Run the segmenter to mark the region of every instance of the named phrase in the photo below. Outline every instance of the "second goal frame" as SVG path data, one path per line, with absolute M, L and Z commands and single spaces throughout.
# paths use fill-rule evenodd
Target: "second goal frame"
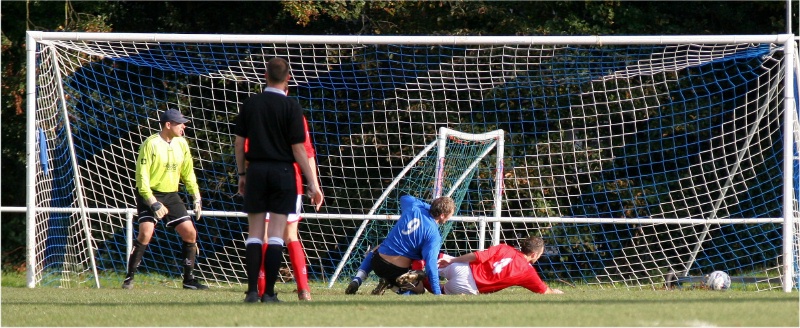
M 392 181 L 373 205 L 367 215 L 373 215 L 384 201 L 407 176 L 412 169 L 428 170 L 428 174 L 423 174 L 421 178 L 429 177 L 433 178 L 432 184 L 423 184 L 422 188 L 432 187 L 430 193 L 431 197 L 430 201 L 442 196 L 455 197 L 453 194 L 468 187 L 470 177 L 488 154 L 493 151 L 495 160 L 493 164 L 494 186 L 492 193 L 495 218 L 500 218 L 501 214 L 502 194 L 502 181 L 504 130 L 497 130 L 479 134 L 461 132 L 445 127 L 441 127 L 437 138 L 420 151 Z M 329 289 L 338 279 L 344 266 L 348 263 L 353 252 L 361 242 L 361 237 L 370 220 L 365 220 L 361 224 L 352 239 L 342 259 L 337 266 L 328 283 Z M 455 151 L 447 148 L 449 140 L 456 140 L 454 144 L 467 144 L 471 142 L 479 143 L 479 149 L 469 156 L 458 159 L 450 158 Z M 479 230 L 478 234 L 479 238 L 478 244 L 480 250 L 484 249 L 486 221 L 480 220 L 478 224 Z M 495 221 L 491 244 L 495 245 L 499 243 L 500 223 Z M 435 160 L 427 164 L 432 166 L 425 168 L 422 159 L 435 149 Z M 456 172 L 449 172 L 452 166 L 448 162 L 458 160 L 463 163 Z M 414 189 L 413 193 L 428 194 L 428 192 Z M 365 251 L 371 251 L 371 246 L 375 247 L 379 245 L 368 245 Z M 393 214 L 393 220 L 402 213 Z M 446 179 L 446 174 L 453 177 Z M 463 153 L 455 156 L 464 156 Z M 447 179 L 449 183 L 445 186 Z

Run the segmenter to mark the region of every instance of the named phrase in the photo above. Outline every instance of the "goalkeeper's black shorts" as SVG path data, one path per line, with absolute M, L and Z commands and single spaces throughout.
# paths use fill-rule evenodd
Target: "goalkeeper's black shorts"
M 155 192 L 153 194 L 157 201 L 162 203 L 162 205 L 168 209 L 168 213 L 161 219 L 167 227 L 174 227 L 183 222 L 191 219 L 186 209 L 185 205 L 178 192 L 171 192 L 167 193 Z M 137 204 L 138 222 L 152 222 L 156 223 L 159 221 L 150 207 L 137 191 Z

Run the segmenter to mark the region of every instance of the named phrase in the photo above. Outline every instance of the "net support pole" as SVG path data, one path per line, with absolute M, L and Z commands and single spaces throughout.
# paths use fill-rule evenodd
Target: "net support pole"
M 126 228 L 125 232 L 126 236 L 126 255 L 124 261 L 127 269 L 129 266 L 128 260 L 129 261 L 133 246 L 133 219 L 134 213 L 130 211 L 126 213 Z
M 795 128 L 793 132 L 795 142 L 800 142 L 800 128 L 798 124 L 800 116 L 800 104 L 796 103 L 798 102 L 798 80 L 800 77 L 800 59 L 797 55 L 797 37 L 795 40 L 795 50 L 793 58 L 794 66 L 794 77 L 793 81 L 794 85 L 794 111 L 793 115 Z M 800 268 L 797 268 L 798 262 L 800 258 L 800 235 L 800 218 L 795 218 L 793 231 L 796 237 L 794 239 L 794 268 L 794 280 L 795 288 L 800 288 Z M 796 180 L 793 180 L 794 204 L 800 204 L 800 181 Z M 795 161 L 800 160 L 800 156 L 798 156 L 798 144 L 795 147 Z M 781 218 L 783 223 L 786 218 Z
M 487 226 L 486 217 L 482 216 L 478 218 L 478 232 L 479 230 L 478 236 L 479 240 L 478 241 L 478 250 L 481 251 L 485 249 L 485 245 L 486 239 L 485 235 L 486 233 L 486 224 Z
M 437 164 L 435 172 L 434 183 L 434 188 L 431 201 L 441 196 L 443 192 L 443 181 L 444 161 L 446 148 L 446 144 L 448 132 L 455 131 L 447 128 L 443 127 L 439 129 L 439 134 L 437 140 L 437 145 L 438 149 L 437 156 Z
M 495 176 L 494 218 L 500 218 L 502 213 L 502 201 L 504 177 L 503 173 L 504 167 L 504 130 L 498 130 L 497 149 L 497 166 Z M 498 221 L 494 223 L 494 230 L 492 240 L 492 245 L 498 245 L 500 241 L 500 234 L 501 222 Z
M 27 58 L 26 77 L 26 105 L 27 109 L 26 120 L 26 141 L 27 139 L 26 150 L 27 163 L 26 172 L 26 262 L 26 279 L 28 288 L 34 288 L 36 284 L 35 274 L 37 267 L 35 248 L 36 237 L 35 232 L 36 203 L 35 188 L 36 158 L 35 150 L 36 94 L 36 81 L 35 77 L 36 61 L 36 51 L 37 43 L 29 31 L 26 36 L 26 54 Z
M 720 188 L 719 195 L 713 203 L 711 211 L 708 219 L 714 220 L 718 218 L 718 214 L 723 204 L 728 191 L 734 186 L 734 177 L 738 176 L 741 170 L 741 164 L 746 160 L 746 156 L 756 134 L 760 124 L 754 124 L 748 133 L 744 143 L 740 151 L 738 151 L 736 160 L 733 164 L 722 188 Z M 682 270 L 682 276 L 689 276 L 689 271 L 694 264 L 698 253 L 702 250 L 702 246 L 709 234 L 711 224 L 706 223 L 690 256 L 689 261 L 683 264 L 683 267 L 677 270 L 671 268 L 677 272 Z M 768 116 L 770 100 L 779 98 L 777 85 L 775 88 L 768 88 L 767 95 L 758 107 L 757 116 L 754 122 L 761 122 Z
M 94 278 L 96 287 L 101 288 L 94 253 L 93 238 L 91 232 L 91 227 L 88 218 L 87 207 L 83 191 L 80 169 L 75 151 L 74 141 L 70 123 L 66 100 L 64 98 L 65 94 L 62 83 L 57 83 L 58 93 L 61 98 L 60 101 L 65 131 L 66 129 L 67 140 L 69 147 L 69 153 L 75 181 L 75 192 L 80 211 L 79 213 L 81 226 L 85 235 L 85 240 L 87 253 Z M 55 73 L 57 77 L 57 81 L 63 81 L 59 67 L 60 66 L 56 56 L 53 56 L 53 65 Z
M 794 78 L 794 67 L 795 43 L 793 38 L 789 38 L 785 43 L 784 48 L 785 57 L 784 60 L 786 67 L 784 72 L 785 76 L 783 123 L 783 142 L 784 146 L 783 151 L 783 192 L 782 203 L 784 221 L 783 226 L 783 274 L 782 285 L 784 292 L 791 292 L 793 287 L 794 253 L 794 213 L 793 182 L 794 176 L 793 169 L 795 161 L 794 153 L 795 145 L 793 136 L 795 103 L 794 95 L 795 91 Z
M 786 0 L 786 33 L 788 34 L 792 34 L 792 0 Z

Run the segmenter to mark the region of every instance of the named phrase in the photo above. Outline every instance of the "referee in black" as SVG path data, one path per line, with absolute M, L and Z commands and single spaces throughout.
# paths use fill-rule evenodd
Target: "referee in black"
M 264 302 L 279 302 L 274 289 L 282 259 L 284 231 L 288 214 L 296 214 L 297 190 L 293 163 L 298 162 L 307 183 L 307 194 L 318 210 L 324 200 L 315 171 L 309 166 L 304 145 L 306 134 L 304 128 L 302 108 L 296 99 L 287 97 L 290 68 L 286 60 L 275 57 L 267 63 L 267 87 L 264 91 L 249 98 L 242 105 L 235 122 L 235 154 L 239 177 L 238 192 L 244 196 L 244 212 L 248 214 L 248 237 L 246 241 L 246 270 L 248 278 L 248 288 L 244 301 L 249 303 Z M 261 262 L 264 261 L 266 288 L 264 294 L 259 299 L 257 285 Z M 263 260 L 261 254 L 265 225 L 265 216 L 269 212 L 270 222 L 267 230 L 268 246 Z M 249 144 L 245 153 L 245 139 Z

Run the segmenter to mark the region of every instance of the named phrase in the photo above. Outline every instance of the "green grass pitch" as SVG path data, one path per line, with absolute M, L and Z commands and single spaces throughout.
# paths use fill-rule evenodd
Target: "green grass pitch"
M 167 286 L 149 285 L 129 290 L 118 288 L 62 288 L 42 287 L 31 289 L 24 287 L 23 278 L 4 275 L 2 291 L 2 326 L 335 326 L 375 327 L 380 326 L 567 326 L 743 326 L 800 327 L 798 292 L 786 293 L 779 291 L 758 292 L 738 290 L 718 291 L 691 289 L 670 291 L 656 290 L 603 289 L 592 286 L 557 286 L 567 293 L 563 295 L 539 295 L 520 288 L 512 288 L 494 294 L 474 296 L 435 296 L 428 294 L 417 296 L 400 296 L 389 292 L 382 296 L 369 295 L 372 285 L 363 286 L 357 295 L 344 295 L 342 284 L 329 289 L 321 284 L 312 284 L 313 302 L 299 302 L 293 292 L 295 285 L 291 283 L 277 285 L 279 296 L 284 302 L 279 304 L 243 304 L 244 288 L 212 288 L 207 291 L 189 291 Z

